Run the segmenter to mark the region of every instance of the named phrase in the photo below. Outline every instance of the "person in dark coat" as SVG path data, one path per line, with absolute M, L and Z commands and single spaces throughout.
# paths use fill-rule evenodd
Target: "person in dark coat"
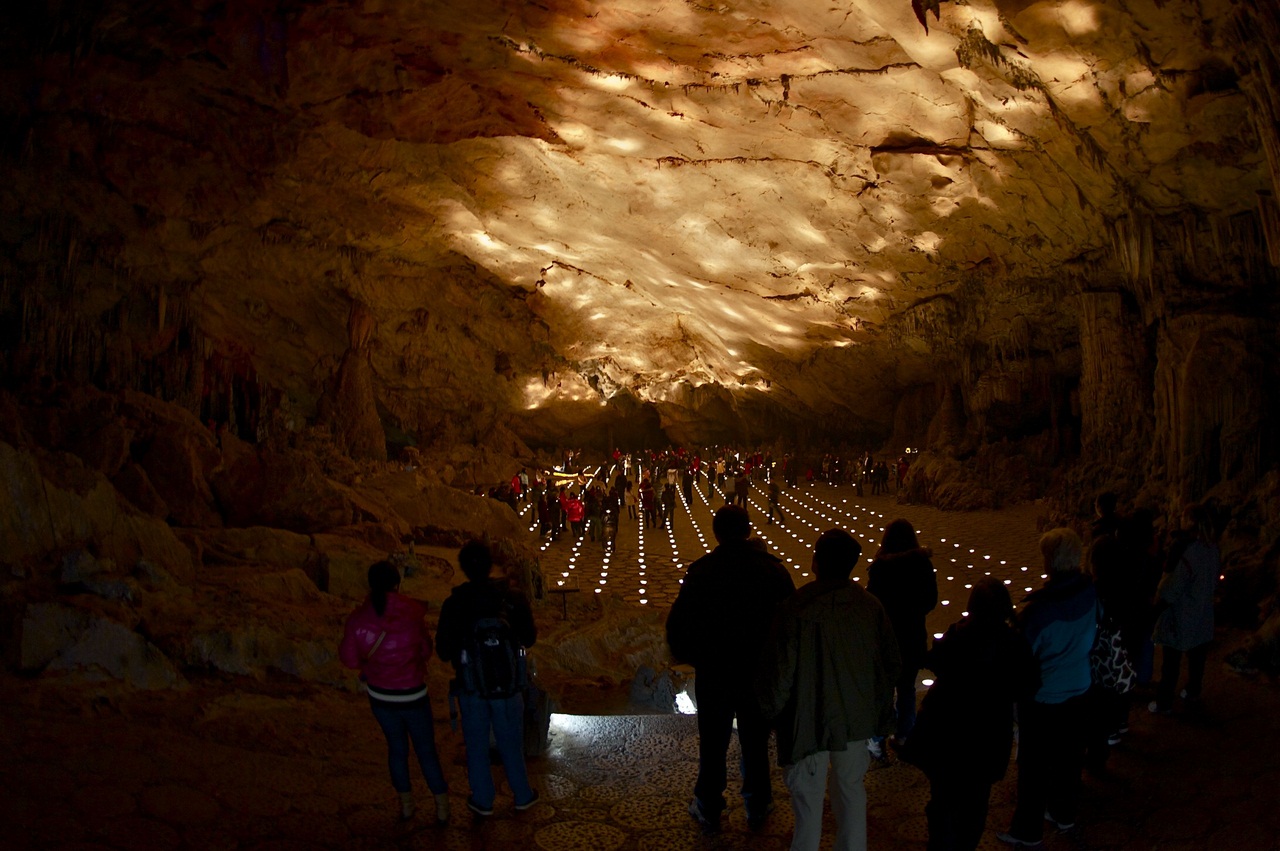
M 973 851 L 978 845 L 985 826 L 992 785 L 1005 776 L 1012 749 L 1015 701 L 1030 699 L 1038 686 L 1038 669 L 1027 642 L 1012 626 L 1013 607 L 1007 588 L 995 577 L 984 577 L 974 585 L 967 604 L 967 616 L 953 624 L 925 656 L 924 664 L 937 678 L 923 699 L 916 727 L 909 743 L 900 751 L 902 758 L 919 766 L 929 779 L 931 796 L 925 810 L 928 823 L 928 851 Z
M 791 575 L 779 560 L 765 551 L 759 540 L 750 540 L 751 525 L 746 509 L 731 505 L 720 508 L 712 519 L 717 548 L 691 565 L 666 621 L 666 638 L 673 659 L 694 666 L 699 738 L 699 770 L 689 811 L 708 833 L 718 830 L 727 782 L 726 758 L 736 716 L 741 755 L 742 792 L 749 824 L 759 825 L 773 807 L 768 751 L 769 729 L 753 685 L 777 607 L 796 592 Z
M 896 706 L 897 712 L 896 741 L 900 746 L 912 732 L 916 715 L 916 677 L 923 663 L 927 645 L 926 616 L 937 606 L 938 590 L 930 550 L 920 547 L 914 528 L 907 519 L 896 519 L 887 526 L 879 550 L 869 568 L 868 590 L 879 599 L 887 611 L 897 638 L 902 660 L 901 673 L 896 685 Z M 871 744 L 872 753 L 881 757 L 882 740 Z
M 514 801 L 515 809 L 521 811 L 533 806 L 540 798 L 529 782 L 524 756 L 523 696 L 519 691 L 508 697 L 490 699 L 459 686 L 458 700 L 471 794 L 467 801 L 468 808 L 479 817 L 492 815 L 496 791 L 490 767 L 490 741 L 495 742 Z M 524 648 L 532 647 L 536 639 L 536 628 L 528 599 L 504 579 L 490 579 L 492 557 L 488 545 L 472 540 L 459 549 L 458 561 L 467 581 L 455 587 L 442 605 L 438 624 L 436 648 L 440 657 L 453 665 L 461 683 L 464 669 L 463 654 L 473 638 L 476 622 L 481 619 L 502 618 L 509 624 L 512 639 Z

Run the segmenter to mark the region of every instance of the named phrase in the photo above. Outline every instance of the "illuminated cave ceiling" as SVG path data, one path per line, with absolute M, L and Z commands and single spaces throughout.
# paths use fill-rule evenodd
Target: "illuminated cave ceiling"
M 62 30 L 30 68 L 11 67 L 7 109 L 30 122 L 22 172 L 4 200 L 30 222 L 70 211 L 116 275 L 107 293 L 134 291 L 183 307 L 207 348 L 248 357 L 261 380 L 286 391 L 289 407 L 308 415 L 348 349 L 351 309 L 384 420 L 425 435 L 468 436 L 456 423 L 512 422 L 524 436 L 556 436 L 603 414 L 636 416 L 634 400 L 652 403 L 675 438 L 712 433 L 698 426 L 744 413 L 768 419 L 782 409 L 828 423 L 889 425 L 894 394 L 956 368 L 961 344 L 1025 351 L 1070 345 L 1076 326 L 1064 285 L 1071 278 L 1120 274 L 1113 235 L 1136 215 L 1226 217 L 1254 209 L 1269 179 L 1248 103 L 1231 63 L 1229 0 L 945 2 L 926 33 L 906 0 L 387 2 L 117 4 Z

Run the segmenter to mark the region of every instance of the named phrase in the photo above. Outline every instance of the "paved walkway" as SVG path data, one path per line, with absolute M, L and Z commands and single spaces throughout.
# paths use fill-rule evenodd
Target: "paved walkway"
M 511 796 L 501 784 L 494 817 L 478 825 L 464 808 L 466 790 L 460 736 L 440 722 L 436 734 L 452 789 L 454 820 L 442 829 L 429 822 L 430 797 L 418 776 L 414 786 L 423 812 L 409 824 L 396 821 L 396 801 L 385 775 L 385 749 L 363 698 L 303 684 L 206 682 L 186 691 L 93 702 L 83 693 L 6 680 L 0 715 L 0 821 L 4 848 L 85 851 L 96 849 L 247 849 L 277 851 L 312 849 L 541 849 L 545 851 L 658 851 L 662 849 L 786 849 L 792 821 L 779 775 L 774 776 L 780 806 L 760 833 L 750 833 L 732 784 L 722 836 L 704 839 L 685 811 L 696 772 L 696 739 L 691 716 L 555 717 L 549 756 L 530 765 L 544 801 L 526 813 L 514 813 Z M 1274 686 L 1225 675 L 1214 654 L 1202 714 L 1155 717 L 1135 712 L 1131 734 L 1112 756 L 1110 777 L 1087 778 L 1078 829 L 1046 840 L 1047 849 L 1140 849 L 1225 851 L 1280 848 L 1280 766 L 1276 763 L 1278 698 Z M 916 768 L 893 762 L 868 774 L 870 849 L 924 849 L 927 784 Z M 1013 810 L 1013 769 L 995 790 L 983 849 L 1001 848 L 993 833 L 1006 827 Z

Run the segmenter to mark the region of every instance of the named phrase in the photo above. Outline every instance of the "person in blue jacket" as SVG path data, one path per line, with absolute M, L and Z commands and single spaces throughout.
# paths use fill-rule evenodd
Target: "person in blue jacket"
M 1073 530 L 1057 527 L 1039 540 L 1047 581 L 1027 596 L 1018 621 L 1039 667 L 1040 685 L 1033 698 L 1018 703 L 1019 732 L 1017 802 L 1010 829 L 997 838 L 1016 847 L 1040 848 L 1046 821 L 1062 832 L 1074 827 L 1084 761 L 1088 716 L 1086 702 L 1091 683 L 1090 654 L 1097 627 L 1097 596 L 1091 579 L 1081 571 L 1083 542 Z

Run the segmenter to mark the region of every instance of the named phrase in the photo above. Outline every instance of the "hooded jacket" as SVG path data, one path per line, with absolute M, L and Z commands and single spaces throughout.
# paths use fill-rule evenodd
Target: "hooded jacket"
M 872 595 L 851 580 L 818 580 L 805 585 L 781 607 L 758 682 L 761 705 L 767 718 L 774 719 L 780 765 L 791 765 L 816 752 L 846 750 L 849 743 L 888 733 L 892 729 L 894 684 L 901 670 L 897 641 L 883 605 Z
M 383 616 L 378 616 L 369 598 L 348 617 L 339 651 L 339 659 L 348 668 L 360 670 L 367 684 L 372 699 L 393 702 L 402 702 L 425 696 L 425 666 L 432 653 L 432 641 L 423 620 L 426 612 L 425 605 L 392 591 L 388 596 Z M 379 637 L 386 632 L 379 645 Z

